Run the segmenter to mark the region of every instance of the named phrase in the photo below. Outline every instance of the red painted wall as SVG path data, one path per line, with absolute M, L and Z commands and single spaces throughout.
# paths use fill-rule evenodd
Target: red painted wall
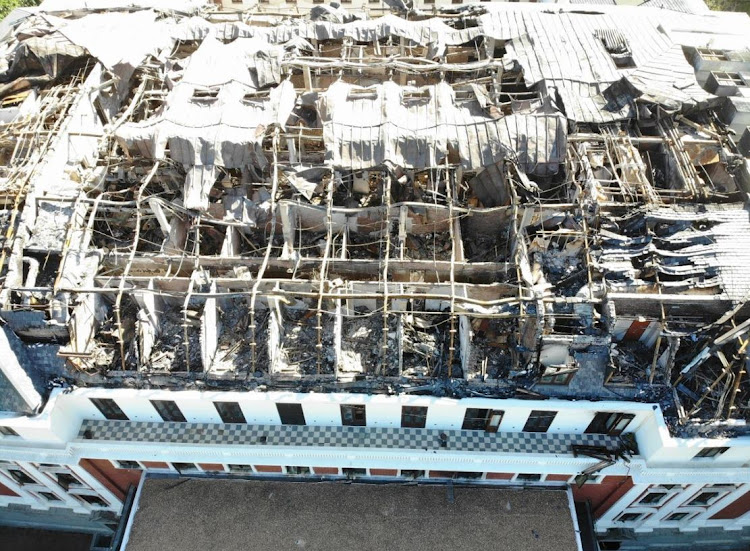
M 87 459 L 81 459 L 79 464 L 99 481 L 104 486 L 114 494 L 121 500 L 123 500 L 130 485 L 137 486 L 142 475 L 142 471 L 138 469 L 119 469 L 107 460 Z
M 567 482 L 571 477 L 571 475 L 557 474 L 550 474 L 546 476 L 544 480 L 548 481 Z
M 337 475 L 340 473 L 339 472 L 338 468 L 326 467 L 314 467 L 313 470 L 315 474 L 322 475 Z
M 370 469 L 370 474 L 373 476 L 397 476 L 398 472 L 397 470 L 393 469 Z
M 711 519 L 717 519 L 721 520 L 728 519 L 735 519 L 750 511 L 750 492 L 747 492 L 732 503 L 711 517 Z
M 1 484 L 0 485 L 0 496 L 20 497 L 19 495 L 12 491 L 12 490 Z
M 511 473 L 500 473 L 488 472 L 486 475 L 486 479 L 493 480 L 511 480 L 515 474 Z
M 581 502 L 590 501 L 594 518 L 599 518 L 621 498 L 626 493 L 633 487 L 632 477 L 627 476 L 606 476 L 599 484 L 585 484 L 579 488 L 574 485 L 572 489 L 575 502 Z
M 282 468 L 283 467 L 279 466 L 256 465 L 255 468 L 257 472 L 266 473 L 280 473 L 282 472 Z
M 148 469 L 169 469 L 169 465 L 165 462 L 151 461 L 143 461 L 141 462 L 144 467 Z

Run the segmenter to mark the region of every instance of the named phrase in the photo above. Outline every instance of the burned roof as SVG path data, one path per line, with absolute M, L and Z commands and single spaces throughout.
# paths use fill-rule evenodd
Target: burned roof
M 697 15 L 645 7 L 482 4 L 447 10 L 438 17 L 413 14 L 366 19 L 338 8 L 301 15 L 248 14 L 240 20 L 219 12 L 180 13 L 162 10 L 34 12 L 12 21 L 0 61 L 0 128 L 3 247 L 0 315 L 8 332 L 47 367 L 40 374 L 33 361 L 23 362 L 32 379 L 58 377 L 56 384 L 352 390 L 659 401 L 684 426 L 710 418 L 745 419 L 750 393 L 742 372 L 748 295 L 748 163 L 736 147 L 725 105 L 748 88 L 739 76 L 732 99 L 705 91 L 708 71 L 743 71 L 750 19 L 723 14 Z

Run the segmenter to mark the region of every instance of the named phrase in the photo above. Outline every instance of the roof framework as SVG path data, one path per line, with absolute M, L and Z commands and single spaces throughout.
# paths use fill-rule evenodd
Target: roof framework
M 434 18 L 389 16 L 361 21 L 332 12 L 303 17 L 227 20 L 219 14 L 189 17 L 148 11 L 55 16 L 40 13 L 20 21 L 6 40 L 2 90 L 3 285 L 0 296 L 5 329 L 59 359 L 56 373 L 79 385 L 134 385 L 357 389 L 595 398 L 663 400 L 679 424 L 746 417 L 749 396 L 745 371 L 750 221 L 745 203 L 749 174 L 717 112 L 722 100 L 700 88 L 688 58 L 696 51 L 670 35 L 667 25 L 698 26 L 695 15 L 652 9 L 550 11 L 520 7 L 466 8 Z M 135 27 L 142 39 L 131 44 Z

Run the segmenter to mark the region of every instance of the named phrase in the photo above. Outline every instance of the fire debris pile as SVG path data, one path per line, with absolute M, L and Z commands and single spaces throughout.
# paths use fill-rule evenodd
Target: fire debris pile
M 4 247 L 1 304 L 4 326 L 28 346 L 50 346 L 65 362 L 60 373 L 77 385 L 286 385 L 311 383 L 337 388 L 436 388 L 445 381 L 467 393 L 668 400 L 686 431 L 691 420 L 747 419 L 750 387 L 745 371 L 750 287 L 750 227 L 747 165 L 717 113 L 726 100 L 702 89 L 690 61 L 703 53 L 664 29 L 706 28 L 704 17 L 647 9 L 547 11 L 533 4 L 459 8 L 435 18 L 417 15 L 338 20 L 342 10 L 319 10 L 308 16 L 184 16 L 148 11 L 32 15 L 17 22 L 3 46 L 1 130 Z

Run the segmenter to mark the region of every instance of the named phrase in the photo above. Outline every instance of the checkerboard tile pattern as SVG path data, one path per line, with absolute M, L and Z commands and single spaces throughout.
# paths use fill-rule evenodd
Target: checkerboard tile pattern
M 569 454 L 573 445 L 604 446 L 614 450 L 619 447 L 619 438 L 607 435 L 589 434 L 517 433 L 506 432 L 490 433 L 478 431 L 339 426 L 250 425 L 240 424 L 120 421 L 101 420 L 87 420 L 82 423 L 78 440 L 91 440 L 181 444 L 262 446 L 293 446 L 349 448 L 446 450 L 471 452 L 508 453 Z

